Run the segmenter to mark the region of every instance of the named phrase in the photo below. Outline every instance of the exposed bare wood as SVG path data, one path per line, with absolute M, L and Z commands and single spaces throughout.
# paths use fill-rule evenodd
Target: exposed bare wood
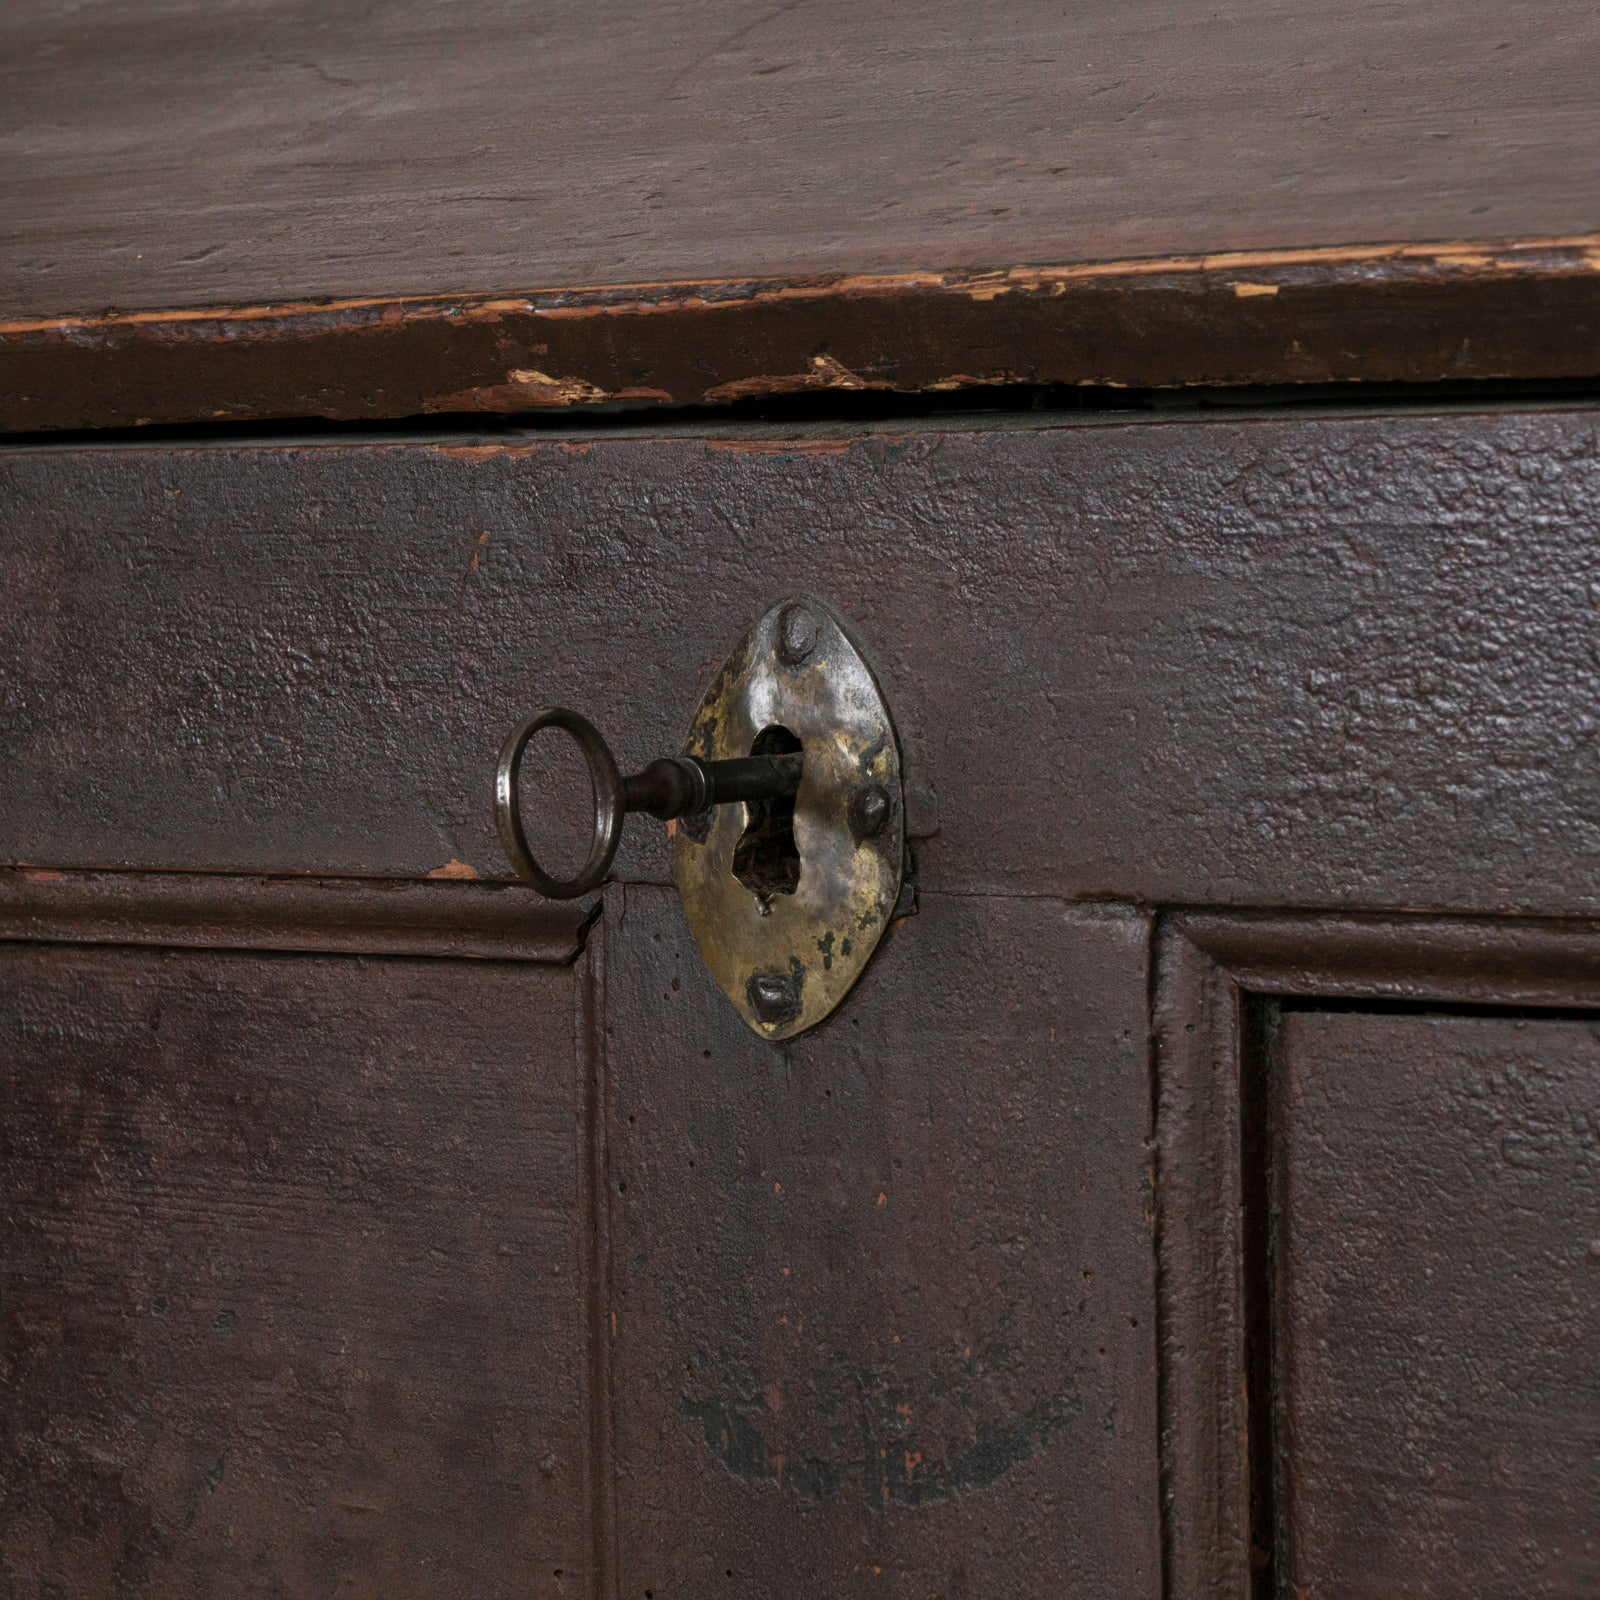
M 1234 253 L 1006 269 L 544 289 L 516 295 L 405 296 L 12 319 L 0 324 L 0 427 L 18 430 L 313 416 L 339 420 L 615 406 L 713 404 L 808 392 L 941 392 L 998 384 L 1134 387 L 1482 379 L 1574 379 L 1600 374 L 1600 235 L 1559 238 Z

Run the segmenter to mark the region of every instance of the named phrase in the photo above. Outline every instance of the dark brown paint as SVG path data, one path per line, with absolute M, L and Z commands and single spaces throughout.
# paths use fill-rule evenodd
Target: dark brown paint
M 1594 377 L 1600 370 L 1593 241 L 1600 224 L 1591 177 L 1600 23 L 1585 0 L 1550 0 L 1531 29 L 1490 0 L 1395 7 L 1343 0 L 1311 9 L 1244 0 L 1226 10 L 1013 0 L 978 17 L 961 0 L 921 0 L 910 14 L 830 0 L 751 13 L 736 0 L 689 0 L 668 10 L 407 0 L 351 12 L 249 0 L 158 7 L 38 0 L 0 15 L 0 429 L 34 430 L 287 417 L 362 419 L 609 403 L 679 405 L 866 387 L 905 393 L 993 384 L 1205 385 Z
M 622 1594 L 694 1597 L 723 1590 L 790 1597 L 1039 1594 L 1153 1596 L 1159 1592 L 1145 1012 L 1148 919 L 1117 908 L 1071 908 L 1043 900 L 924 895 L 918 915 L 892 934 L 845 1008 L 780 1051 L 751 1036 L 706 978 L 672 892 L 632 886 L 608 902 L 608 1085 Z
M 1461 1592 L 1587 1594 L 1594 1584 L 1593 1504 L 1600 1482 L 1585 1446 L 1600 1414 L 1581 1331 L 1600 1313 L 1600 1283 L 1588 1269 L 1593 1193 L 1594 1022 L 1582 1014 L 1600 1008 L 1600 928 L 1590 922 L 1526 925 L 1519 920 L 1184 914 L 1163 921 L 1153 1010 L 1157 1051 L 1163 1451 L 1168 1571 L 1172 1595 L 1442 1595 Z
M 489 808 L 496 749 L 519 711 L 545 702 L 581 705 L 628 763 L 675 748 L 730 641 L 785 593 L 812 592 L 852 619 L 893 707 L 908 779 L 937 796 L 939 832 L 917 848 L 918 880 L 929 889 L 1108 897 L 1144 902 L 1571 913 L 1600 910 L 1594 528 L 1600 525 L 1600 422 L 1580 410 L 827 433 L 836 450 L 737 451 L 684 434 L 471 447 L 348 445 L 13 451 L 0 458 L 5 527 L 0 643 L 10 673 L 0 785 L 0 858 L 50 864 L 418 876 L 457 860 L 486 877 L 509 876 Z M 638 829 L 617 858 L 623 878 L 670 881 L 665 839 Z M 1026 763 L 1027 798 L 994 793 L 996 760 Z
M 1036 267 L 643 285 L 25 319 L 0 322 L 0 430 L 27 431 L 302 417 L 348 420 L 616 406 L 714 404 L 799 393 L 946 392 L 987 385 L 1094 385 L 1118 388 L 1590 378 L 1600 374 L 1600 242 L 1591 237 L 1272 251 Z
M 6 674 L 0 892 L 0 1331 L 7 1384 L 0 1569 L 22 1594 L 450 1593 L 880 1595 L 1288 1595 L 1373 1592 L 1360 1537 L 1383 1538 L 1420 1597 L 1467 1571 L 1499 1584 L 1500 1552 L 1416 1468 L 1383 1482 L 1370 1465 L 1389 1416 L 1366 1392 L 1465 1427 L 1453 1481 L 1520 1528 L 1551 1578 L 1588 1580 L 1594 1395 L 1584 1334 L 1596 1302 L 1563 1230 L 1592 1212 L 1592 1023 L 1600 999 L 1592 559 L 1600 438 L 1589 410 L 1492 410 L 1040 427 L 1005 425 L 417 443 L 12 450 L 1 455 L 0 660 Z M 749 1036 L 703 972 L 649 835 L 628 848 L 597 922 L 505 886 L 488 806 L 495 748 L 518 707 L 563 698 L 593 713 L 628 760 L 673 748 L 731 637 L 782 593 L 815 592 L 852 616 L 882 678 L 904 748 L 919 894 L 840 1013 L 782 1051 Z M 1368 1179 L 1417 1184 L 1447 1159 L 1451 1212 L 1415 1215 L 1361 1270 L 1404 1272 L 1384 1295 L 1329 1269 L 1362 1241 Z M 1507 1130 L 1554 1154 L 1536 1205 L 1448 1076 L 1464 1061 L 1531 1084 Z M 1549 1428 L 1504 1397 L 1474 1413 L 1451 1387 L 1487 1370 L 1564 1409 Z M 1411 1322 L 1436 1341 L 1430 1386 L 1406 1396 Z M 1465 1314 L 1439 1286 L 1471 1278 L 1507 1316 Z M 1274 1103 L 1261 1064 L 1301 1075 L 1310 1098 Z
M 554 904 L 514 884 L 389 879 L 327 879 L 203 873 L 65 872 L 56 869 L 0 868 L 0 940 L 209 948 L 569 962 L 577 957 L 595 907 Z
M 689 0 L 667 7 L 394 0 L 375 8 L 315 7 L 274 0 L 130 6 L 117 0 L 29 0 L 0 12 L 0 277 L 7 316 L 35 316 L 394 295 L 513 293 L 533 287 L 794 278 L 1189 256 L 1221 252 L 1560 236 L 1600 230 L 1593 176 L 1600 22 L 1589 0 L 1545 0 L 1532 26 L 1494 0 L 1396 6 L 1337 0 L 1310 8 L 1253 0 L 1217 8 L 1014 0 L 977 11 L 963 0 L 921 0 L 909 9 L 824 0 L 752 10 L 740 0 Z
M 573 970 L 542 965 L 6 944 L 0 948 L 0 1188 L 4 1194 L 0 1537 L 0 1588 L 20 1595 L 562 1595 L 593 1593 L 586 1529 L 592 1430 L 584 1335 L 589 1260 L 583 1058 Z
M 1280 1593 L 1314 1599 L 1395 1595 L 1519 1600 L 1530 1594 L 1581 1600 L 1600 1586 L 1600 1014 L 1583 1021 L 1470 1014 L 1394 1015 L 1289 1010 L 1276 1023 L 1265 1064 L 1270 1130 Z

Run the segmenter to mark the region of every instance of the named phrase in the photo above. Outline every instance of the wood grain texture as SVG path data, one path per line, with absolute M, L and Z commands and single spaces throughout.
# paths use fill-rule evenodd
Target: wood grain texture
M 0 1272 L 0 1363 L 7 1399 L 0 1422 L 0 1587 L 15 1595 L 568 1595 L 589 1593 L 585 1139 L 573 972 L 524 965 L 9 945 L 0 948 Z
M 4 766 L 0 772 L 0 859 L 47 864 L 421 875 L 453 860 L 505 876 L 488 800 L 503 732 L 534 704 L 570 702 L 592 717 L 627 763 L 675 749 L 712 673 L 750 621 L 787 593 L 812 591 L 855 627 L 896 715 L 908 779 L 933 791 L 939 832 L 917 846 L 924 887 L 1204 903 L 1576 914 L 1600 910 L 1594 529 L 1600 526 L 1600 436 L 1593 413 L 1579 410 L 1033 428 L 519 441 L 479 447 L 425 445 L 15 451 L 4 456 Z M 671 881 L 661 831 L 635 822 L 618 861 L 624 878 Z M 997 804 L 989 775 L 999 757 L 1027 762 L 1030 804 Z
M 779 1051 L 750 1036 L 703 970 L 673 893 L 634 886 L 607 903 L 610 1198 L 615 1274 L 620 1593 L 672 1597 L 738 1592 L 810 1600 L 883 1594 L 1153 1596 L 1159 1593 L 1153 1265 L 1148 1204 L 1147 918 L 1116 908 L 1069 909 L 1045 900 L 929 895 L 881 949 L 846 1009 Z
M 1600 1582 L 1600 1022 L 1454 1015 L 1407 1016 L 1287 1011 L 1271 1049 L 1279 1454 L 1280 1592 L 1317 1600 L 1385 1596 L 1584 1597 Z
M 535 9 L 485 0 L 444 8 L 413 0 L 346 12 L 273 0 L 27 1 L 7 8 L 0 52 L 7 306 L 18 315 L 397 293 L 439 293 L 1080 261 L 1244 249 L 1600 232 L 1592 153 L 1600 27 L 1592 5 L 1558 0 L 1525 27 L 1490 0 L 1451 0 L 1409 7 L 1349 0 L 1314 8 L 1250 0 L 1222 12 L 1163 0 L 1069 6 L 1019 0 L 979 13 L 949 0 L 867 9 L 839 0 L 753 9 L 728 0 L 600 9 L 567 0 Z
M 1600 23 L 1592 5 L 1557 0 L 1522 27 L 1490 0 L 1344 1 L 1315 8 L 1248 0 L 1221 13 L 1169 0 L 1066 6 L 1015 0 L 978 14 L 951 0 L 866 9 L 837 0 L 752 9 L 727 0 L 635 8 L 404 0 L 351 12 L 272 0 L 27 1 L 0 19 L 0 428 L 19 430 L 277 416 L 384 417 L 615 402 L 687 404 L 833 387 L 915 390 L 985 383 L 1205 384 L 1592 376 L 1600 371 L 1600 316 L 1591 249 L 1600 221 L 1591 146 L 1600 77 Z M 1507 285 L 1492 242 L 1576 240 Z M 105 322 L 103 312 L 218 308 L 200 322 Z M 1049 269 L 999 286 L 993 269 Z

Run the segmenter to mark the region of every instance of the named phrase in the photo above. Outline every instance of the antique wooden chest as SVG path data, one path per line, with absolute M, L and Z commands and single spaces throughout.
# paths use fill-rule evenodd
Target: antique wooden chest
M 1585 4 L 1132 5 L 656 6 L 27 0 L 0 17 L 0 726 L 0 1595 L 67 1596 L 1010 1597 L 1591 1597 L 1600 1593 L 1600 83 L 1600 12 Z M 575 708 L 587 757 L 547 736 L 496 766 L 508 730 L 548 706 Z M 593 872 L 561 899 L 517 879 L 518 851 L 571 877 L 594 835 Z

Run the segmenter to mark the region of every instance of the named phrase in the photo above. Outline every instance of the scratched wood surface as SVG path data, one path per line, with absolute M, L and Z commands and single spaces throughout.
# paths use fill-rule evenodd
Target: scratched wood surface
M 6 309 L 31 314 L 338 297 L 1076 261 L 1276 247 L 1600 232 L 1592 133 L 1600 107 L 1600 15 L 1580 0 L 1552 0 L 1532 21 L 1488 0 L 1401 6 L 1349 0 L 1313 7 L 1249 0 L 1226 9 L 1168 3 L 1058 5 L 1018 0 L 977 11 L 955 0 L 867 8 L 842 0 L 752 8 L 733 0 L 686 0 L 668 7 L 398 3 L 314 11 L 281 0 L 23 1 L 0 24 L 0 156 Z
M 1298 5 L 1247 0 L 1224 11 L 1172 3 L 859 6 L 840 0 L 752 9 L 734 0 L 688 0 L 670 7 L 395 3 L 311 12 L 286 0 L 25 1 L 0 15 L 0 428 L 23 430 L 294 416 L 361 418 L 611 404 L 713 403 L 801 391 L 932 390 L 1015 383 L 1136 386 L 1590 376 L 1600 369 L 1599 196 L 1591 153 L 1600 100 L 1600 13 L 1580 0 L 1551 0 L 1531 25 L 1492 0 Z M 988 268 L 1067 269 L 998 282 Z
M 7 944 L 0 947 L 0 1369 L 7 1398 L 0 1412 L 0 1591 L 18 1596 L 539 1595 L 585 1594 L 590 1579 L 586 1274 L 574 972 L 563 966 Z

